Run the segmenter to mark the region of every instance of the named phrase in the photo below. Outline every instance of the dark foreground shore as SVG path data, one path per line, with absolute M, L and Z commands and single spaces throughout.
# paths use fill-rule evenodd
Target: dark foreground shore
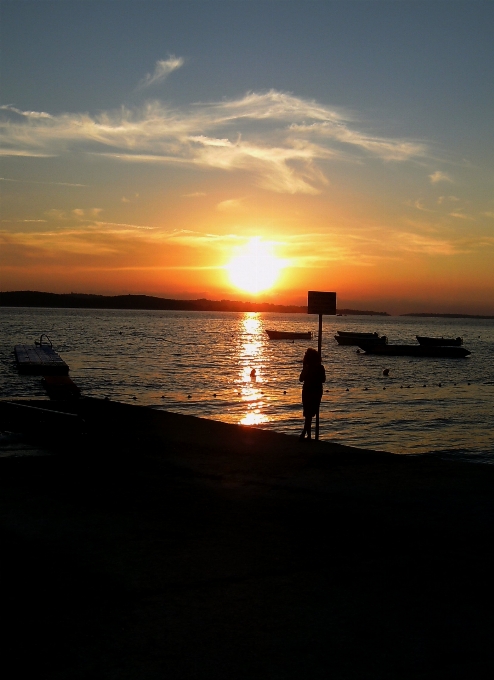
M 97 678 L 130 680 L 187 679 L 414 679 L 492 678 L 494 670 L 494 493 L 494 467 L 364 451 L 322 442 L 303 443 L 284 435 L 119 404 L 80 400 L 77 417 L 67 425 L 41 424 L 30 444 L 17 442 L 18 454 L 30 446 L 49 455 L 0 458 L 0 505 L 2 560 L 3 677 L 23 677 L 27 671 L 39 678 L 58 680 Z M 0 409 L 0 430 L 16 424 L 16 418 Z

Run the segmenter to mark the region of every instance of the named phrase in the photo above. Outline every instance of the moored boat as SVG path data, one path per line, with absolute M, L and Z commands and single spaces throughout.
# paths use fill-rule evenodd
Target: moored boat
M 368 354 L 376 354 L 388 356 L 405 356 L 430 357 L 464 358 L 472 353 L 470 351 L 462 347 L 444 345 L 444 346 L 425 345 L 415 344 L 379 344 L 363 341 L 357 345 Z
M 433 337 L 421 336 L 417 335 L 416 337 L 420 345 L 427 346 L 461 346 L 463 343 L 463 339 L 460 337 L 455 338 Z
M 340 331 L 334 336 L 339 345 L 357 345 L 362 341 L 380 344 L 387 344 L 387 336 L 379 336 L 377 332 L 371 333 L 345 332 Z
M 295 332 L 287 331 L 269 330 L 265 330 L 270 339 L 274 340 L 289 339 L 303 339 L 308 340 L 312 339 L 312 332 Z
M 339 330 L 338 329 L 337 334 L 341 336 L 355 336 L 359 337 L 363 339 L 366 338 L 370 338 L 377 337 L 379 333 L 375 332 L 369 332 L 347 331 L 343 331 Z

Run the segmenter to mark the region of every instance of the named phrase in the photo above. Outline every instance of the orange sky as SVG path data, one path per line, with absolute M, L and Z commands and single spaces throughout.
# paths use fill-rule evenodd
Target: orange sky
M 494 63 L 474 56 L 479 44 L 492 53 L 491 37 L 471 28 L 472 11 L 462 14 L 460 1 L 444 33 L 432 7 L 427 9 L 433 32 L 423 35 L 424 18 L 410 3 L 401 3 L 400 13 L 380 1 L 363 5 L 361 20 L 340 3 L 315 3 L 313 16 L 295 9 L 292 17 L 275 16 L 266 3 L 252 3 L 248 14 L 242 2 L 224 9 L 231 19 L 232 33 L 203 34 L 204 3 L 196 3 L 194 18 L 170 3 L 125 2 L 130 13 L 119 13 L 117 7 L 71 4 L 55 20 L 51 3 L 33 4 L 31 15 L 9 5 L 3 15 L 3 102 L 0 108 L 1 177 L 0 289 L 112 294 L 141 293 L 167 297 L 254 300 L 305 305 L 308 289 L 337 291 L 339 306 L 402 313 L 410 311 L 494 314 L 494 193 L 492 183 L 492 92 L 486 70 Z M 144 29 L 125 59 L 109 61 L 112 39 L 131 26 Z M 232 260 L 246 253 L 253 238 L 261 245 L 247 268 L 251 273 L 236 286 L 228 272 Z M 255 282 L 277 263 L 283 266 L 273 286 L 254 294 Z M 455 98 L 434 79 L 437 69 L 454 83 Z M 451 31 L 462 40 L 462 55 L 457 54 Z M 368 26 L 378 41 L 366 42 Z M 52 75 L 55 71 L 61 87 L 52 88 Z M 329 33 L 314 39 L 323 23 Z M 400 36 L 403 54 L 396 50 L 395 37 Z M 414 47 L 419 39 L 424 51 L 418 56 Z M 86 61 L 74 60 L 75 47 Z M 383 30 L 383 16 L 393 31 Z M 21 21 L 24 33 L 13 31 Z M 341 75 L 350 62 L 354 70 Z

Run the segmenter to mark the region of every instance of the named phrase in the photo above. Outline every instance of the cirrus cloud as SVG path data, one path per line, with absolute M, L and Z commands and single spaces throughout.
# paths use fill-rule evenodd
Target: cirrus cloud
M 328 181 L 324 170 L 327 164 L 345 160 L 364 162 L 375 159 L 385 162 L 405 162 L 427 156 L 428 150 L 425 144 L 404 139 L 379 137 L 357 127 L 353 116 L 314 101 L 273 90 L 263 93 L 249 93 L 238 99 L 172 108 L 161 102 L 149 102 L 139 108 L 122 108 L 92 116 L 86 113 L 71 113 L 38 116 L 6 106 L 0 113 L 7 114 L 0 118 L 0 142 L 6 154 L 25 156 L 95 154 L 121 162 L 181 164 L 200 170 L 213 170 L 248 173 L 259 186 L 274 192 L 317 194 Z M 444 173 L 430 175 L 433 182 L 445 179 Z
M 167 60 L 159 60 L 156 62 L 154 71 L 152 74 L 148 74 L 139 82 L 138 89 L 146 88 L 152 85 L 154 85 L 165 80 L 171 73 L 179 68 L 185 63 L 183 58 L 170 55 Z

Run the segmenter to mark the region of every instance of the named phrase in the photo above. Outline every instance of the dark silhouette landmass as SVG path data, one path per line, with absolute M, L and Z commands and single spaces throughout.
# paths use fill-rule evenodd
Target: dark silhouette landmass
M 409 313 L 400 315 L 400 316 L 415 317 L 422 317 L 426 318 L 430 317 L 453 318 L 461 318 L 484 319 L 494 319 L 494 315 L 477 315 L 454 313 Z
M 13 307 L 83 308 L 96 309 L 145 310 L 209 311 L 297 313 L 307 313 L 307 306 L 282 305 L 260 302 L 220 300 L 216 301 L 207 299 L 185 300 L 163 298 L 145 295 L 128 295 L 108 296 L 92 294 L 81 294 L 77 293 L 61 294 L 33 291 L 9 291 L 0 293 L 0 306 Z M 345 309 L 340 309 L 337 313 L 351 315 L 374 315 L 387 316 L 387 312 L 381 312 Z

